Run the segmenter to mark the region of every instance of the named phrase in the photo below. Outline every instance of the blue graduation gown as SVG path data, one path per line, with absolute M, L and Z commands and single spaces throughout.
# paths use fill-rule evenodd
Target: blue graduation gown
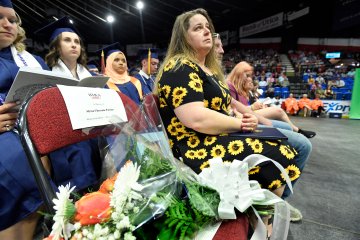
M 11 226 L 37 210 L 42 203 L 33 174 L 23 149 L 18 135 L 13 131 L 0 133 L 0 227 L 0 231 Z M 91 140 L 69 146 L 49 154 L 53 170 L 53 174 L 54 184 L 58 186 L 66 184 L 70 182 L 72 186 L 76 185 L 78 189 L 82 189 L 96 182 L 97 178 L 93 162 L 100 162 L 97 141 Z M 0 95 L 4 100 L 19 69 L 13 59 L 9 48 L 0 50 Z M 45 70 L 49 70 L 44 61 L 39 56 L 34 56 Z
M 119 89 L 121 93 L 125 94 L 127 96 L 131 99 L 138 105 L 140 105 L 141 101 L 138 91 L 134 84 L 130 81 L 123 84 L 115 84 Z M 105 88 L 109 88 L 106 84 Z
M 133 76 L 138 79 L 141 83 L 144 97 L 146 95 L 151 94 L 154 87 L 154 80 L 150 78 L 147 78 L 139 73 Z

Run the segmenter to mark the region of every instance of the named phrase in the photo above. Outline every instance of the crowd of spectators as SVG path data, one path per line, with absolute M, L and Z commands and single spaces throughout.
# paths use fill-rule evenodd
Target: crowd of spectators
M 269 71 L 273 73 L 277 72 L 279 75 L 283 69 L 282 68 L 281 62 L 278 51 L 271 49 L 231 49 L 224 55 L 223 59 L 223 63 L 227 73 L 231 71 L 238 62 L 245 61 L 251 64 L 254 68 L 255 72 L 260 72 L 264 71 L 267 72 Z

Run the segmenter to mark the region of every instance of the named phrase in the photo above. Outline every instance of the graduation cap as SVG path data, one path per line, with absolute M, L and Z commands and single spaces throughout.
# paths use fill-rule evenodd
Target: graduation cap
M 36 31 L 34 34 L 49 41 L 50 43 L 60 34 L 64 32 L 71 32 L 75 33 L 80 36 L 79 32 L 78 31 L 75 27 L 70 21 L 70 17 L 66 16 L 58 20 L 49 24 L 42 28 Z
M 91 69 L 98 68 L 98 65 L 96 61 L 95 60 L 91 60 L 89 61 L 88 61 L 87 65 L 88 69 Z
M 159 59 L 158 54 L 158 50 L 155 48 L 148 48 L 144 49 L 140 49 L 139 51 L 140 61 L 141 61 L 145 59 L 147 60 L 147 66 L 148 64 L 147 70 L 147 74 L 150 75 L 150 68 L 151 60 L 152 58 L 157 59 Z
M 105 71 L 105 62 L 108 57 L 113 53 L 117 52 L 121 52 L 120 47 L 121 47 L 119 42 L 115 42 L 100 49 L 96 51 L 97 54 L 101 56 L 101 72 L 104 73 Z
M 0 0 L 0 6 L 8 8 L 13 8 L 13 6 L 11 0 Z
M 140 49 L 138 55 L 140 60 L 149 59 L 149 55 L 151 59 L 152 58 L 159 59 L 158 54 L 158 49 L 154 48 L 142 48 L 144 49 Z
M 97 50 L 96 52 L 98 55 L 102 55 L 103 52 L 104 55 L 106 60 L 112 53 L 117 52 L 121 52 L 120 47 L 121 49 L 121 46 L 119 42 L 114 42 L 116 43 L 113 43 L 102 48 Z

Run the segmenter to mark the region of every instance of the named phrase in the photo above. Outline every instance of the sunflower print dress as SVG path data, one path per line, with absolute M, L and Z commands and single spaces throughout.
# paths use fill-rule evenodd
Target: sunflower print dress
M 191 102 L 203 102 L 205 107 L 224 114 L 229 115 L 230 110 L 231 96 L 226 84 L 219 81 L 213 76 L 208 75 L 196 64 L 186 59 L 177 62 L 170 60 L 165 66 L 158 83 L 158 92 L 160 108 L 160 114 L 164 123 L 166 130 L 174 156 L 180 159 L 197 173 L 199 173 L 205 168 L 209 166 L 208 160 L 215 157 L 220 157 L 225 161 L 241 160 L 252 154 L 261 154 L 280 163 L 288 173 L 292 181 L 296 179 L 300 176 L 300 170 L 296 165 L 294 159 L 297 153 L 286 141 L 266 141 L 250 138 L 232 137 L 227 134 L 213 135 L 209 135 L 198 132 L 183 125 L 174 113 L 174 109 L 183 104 Z M 258 181 L 262 187 L 272 190 L 284 185 L 285 181 L 279 170 L 271 162 L 266 162 L 249 170 L 249 178 Z M 176 69 L 174 70 L 176 64 L 181 64 Z

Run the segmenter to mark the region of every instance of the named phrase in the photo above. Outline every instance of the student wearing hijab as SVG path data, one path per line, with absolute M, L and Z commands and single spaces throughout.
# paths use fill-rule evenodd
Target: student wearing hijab
M 43 40 L 49 41 L 49 52 L 44 59 L 52 71 L 62 73 L 74 78 L 80 80 L 84 78 L 89 77 L 96 74 L 91 74 L 86 67 L 87 62 L 87 58 L 85 48 L 82 40 L 77 30 L 74 25 L 70 23 L 70 18 L 66 16 L 54 22 L 49 24 L 36 32 L 34 33 L 41 38 L 46 38 Z
M 119 45 L 120 44 L 116 43 L 106 47 L 102 50 L 106 56 L 105 76 L 111 77 L 110 78 L 107 83 L 106 87 L 121 92 L 131 98 L 135 103 L 139 105 L 141 103 L 143 95 L 142 92 L 142 86 L 139 80 L 133 77 L 129 76 L 128 71 L 127 61 L 125 56 L 123 52 L 118 49 Z
M 0 204 L 1 208 L 0 213 L 0 239 L 15 239 L 28 240 L 32 239 L 39 216 L 36 212 L 42 207 L 42 201 L 31 169 L 17 133 L 12 131 L 18 114 L 10 110 L 18 104 L 15 103 L 3 103 L 20 67 L 40 68 L 48 69 L 45 63 L 40 57 L 32 55 L 25 50 L 24 39 L 25 41 L 25 32 L 21 25 L 21 18 L 15 13 L 10 0 L 0 0 L 0 151 L 1 155 L 0 160 Z M 93 151 L 91 146 L 82 143 L 62 149 L 42 158 L 45 169 L 53 174 L 54 184 L 61 185 L 70 182 L 72 186 L 76 185 L 79 188 L 84 188 L 97 179 L 93 167 L 89 162 L 94 159 Z

